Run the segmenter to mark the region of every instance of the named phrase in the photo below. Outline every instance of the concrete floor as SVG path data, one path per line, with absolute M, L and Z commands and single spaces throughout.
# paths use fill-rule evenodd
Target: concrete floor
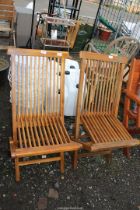
M 96 17 L 97 10 L 98 8 L 98 3 L 94 3 L 90 1 L 83 1 L 81 6 L 80 15 L 85 16 L 91 17 L 94 18 Z M 49 0 L 36 0 L 36 11 L 39 11 L 43 9 L 43 10 L 46 9 L 47 11 L 48 5 Z M 31 2 L 31 0 L 15 0 L 15 3 L 16 7 L 20 8 L 19 7 L 25 8 L 27 5 L 27 4 Z

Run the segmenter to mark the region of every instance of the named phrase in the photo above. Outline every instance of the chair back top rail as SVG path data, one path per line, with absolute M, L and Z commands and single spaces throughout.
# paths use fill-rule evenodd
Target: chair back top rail
M 77 114 L 77 115 L 86 113 L 90 112 L 89 113 L 93 112 L 99 114 L 112 114 L 117 115 L 121 91 L 121 89 L 123 74 L 124 67 L 128 59 L 124 57 L 110 56 L 102 54 L 99 54 L 91 52 L 80 52 L 81 64 L 81 69 L 79 89 L 78 99 Z

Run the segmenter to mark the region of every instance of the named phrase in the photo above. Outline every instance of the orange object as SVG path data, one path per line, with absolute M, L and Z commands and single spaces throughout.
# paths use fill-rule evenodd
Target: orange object
M 125 89 L 124 91 L 126 95 L 125 98 L 124 108 L 124 112 L 123 123 L 126 128 L 132 133 L 133 133 L 137 132 L 140 128 L 140 94 L 139 96 L 140 88 L 140 59 L 134 59 L 132 63 L 131 62 L 131 67 L 128 80 L 126 91 Z M 130 119 L 134 121 L 135 121 L 135 125 L 133 127 L 129 125 Z M 131 108 L 131 102 L 132 100 L 135 104 L 135 109 Z

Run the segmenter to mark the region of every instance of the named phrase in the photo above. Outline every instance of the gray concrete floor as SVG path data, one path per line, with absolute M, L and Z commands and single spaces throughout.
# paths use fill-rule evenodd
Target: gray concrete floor
M 85 16 L 86 16 L 90 17 L 95 18 L 98 7 L 98 3 L 94 3 L 89 1 L 83 1 L 81 6 L 80 15 Z M 36 0 L 36 11 L 39 11 L 43 9 L 43 10 L 46 9 L 47 11 L 48 5 L 49 0 Z M 17 8 L 21 7 L 24 8 L 26 7 L 28 3 L 33 2 L 30 0 L 15 0 L 15 4 Z

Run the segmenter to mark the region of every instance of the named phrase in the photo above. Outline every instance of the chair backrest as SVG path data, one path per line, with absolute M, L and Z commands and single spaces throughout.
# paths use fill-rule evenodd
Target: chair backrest
M 105 50 L 104 53 L 109 54 L 115 54 L 119 56 L 123 56 L 127 57 L 128 61 L 128 64 L 131 60 L 136 54 L 140 48 L 140 44 L 138 40 L 132 37 L 127 36 L 123 36 L 121 37 L 120 37 L 111 42 Z
M 129 76 L 127 86 L 127 90 L 130 91 L 130 92 L 135 94 L 137 91 L 137 87 L 139 82 L 140 84 L 140 59 L 133 59 L 132 63 L 131 64 Z
M 84 52 L 80 52 L 81 64 L 81 70 L 79 87 L 78 102 L 77 111 L 77 115 L 82 114 L 86 112 L 103 113 L 102 114 L 106 113 L 113 114 L 116 116 L 118 112 L 119 101 L 121 92 L 122 78 L 124 66 L 125 65 L 127 60 L 125 57 L 109 56 L 107 55 L 90 52 L 86 52 L 82 51 Z
M 0 0 L 0 20 L 8 20 L 6 21 L 14 22 L 15 18 L 15 10 L 14 1 L 12 0 Z
M 70 55 L 66 52 L 49 51 L 41 50 L 17 49 L 9 49 L 7 53 L 11 55 L 11 61 L 12 83 L 12 109 L 13 123 L 15 124 L 18 120 L 26 118 L 27 119 L 31 119 L 49 115 L 57 115 L 64 118 L 64 90 L 65 60 Z
M 76 21 L 75 24 L 75 26 L 70 26 L 68 30 L 67 37 L 66 39 L 69 43 L 70 48 L 72 49 L 74 46 L 76 39 L 80 26 L 80 21 Z

